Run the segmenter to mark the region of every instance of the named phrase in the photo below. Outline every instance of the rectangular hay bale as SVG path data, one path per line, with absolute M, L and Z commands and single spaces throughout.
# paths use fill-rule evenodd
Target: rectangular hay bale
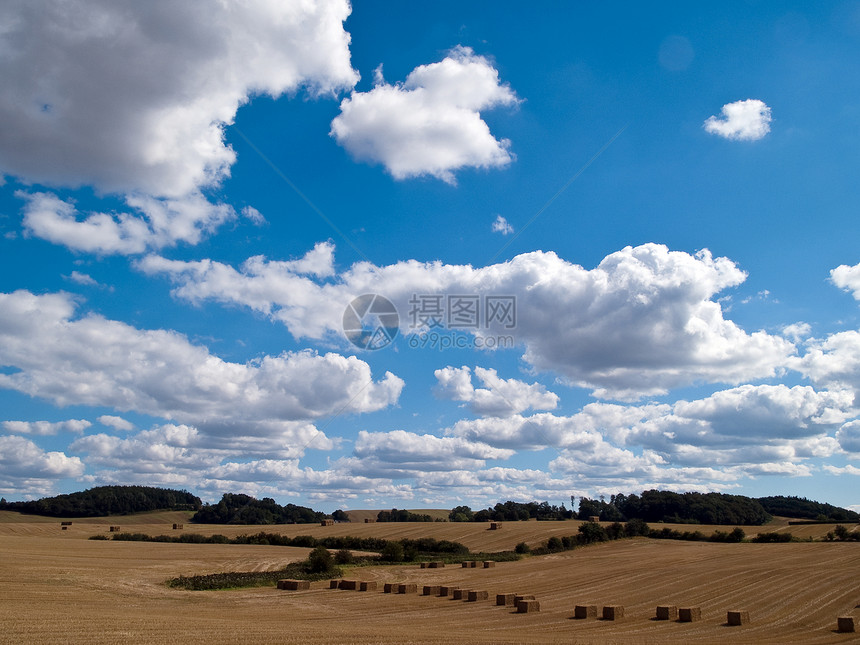
M 421 562 L 420 564 L 420 568 L 423 569 L 424 569 L 428 568 L 429 564 L 428 562 Z
M 358 581 L 354 580 L 341 580 L 339 584 L 339 589 L 346 590 L 352 590 L 354 591 L 358 589 Z
M 750 619 L 748 611 L 731 610 L 727 612 L 727 623 L 731 626 L 740 626 L 749 623 Z
M 445 563 L 436 561 L 434 561 L 428 563 L 429 568 L 443 568 L 445 567 Z
M 469 591 L 467 590 L 457 588 L 453 590 L 451 595 L 454 600 L 463 600 L 467 599 Z
M 398 584 L 397 587 L 396 593 L 400 594 L 413 593 L 417 593 L 417 584 L 411 583 L 406 583 L 404 584 Z
M 332 579 L 331 581 L 330 579 L 330 589 L 338 589 L 340 584 L 341 580 L 336 579 Z
M 514 598 L 514 604 L 515 604 L 523 600 L 535 600 L 535 596 L 533 595 L 523 595 L 517 594 Z
M 657 606 L 656 611 L 656 620 L 678 620 L 678 606 Z
M 521 600 L 516 603 L 517 613 L 534 613 L 540 611 L 540 603 L 536 600 Z
M 384 583 L 383 590 L 384 593 L 391 593 L 395 592 L 398 585 L 394 583 Z
M 459 587 L 453 586 L 440 586 L 440 591 L 439 593 L 440 597 L 452 597 L 454 592 L 459 589 Z
M 61 526 L 71 526 L 73 523 L 70 521 L 63 521 L 62 523 L 61 521 Z
M 422 595 L 427 596 L 438 596 L 440 593 L 440 585 L 424 585 L 422 591 Z
M 505 594 L 496 594 L 496 606 L 514 606 L 515 602 L 515 594 L 511 593 Z
M 604 606 L 602 610 L 602 616 L 603 620 L 609 620 L 611 621 L 618 620 L 624 617 L 624 607 L 619 605 L 615 606 Z
M 470 602 L 474 602 L 484 600 L 488 600 L 489 596 L 488 592 L 484 590 L 471 590 L 468 592 L 467 601 Z
M 678 618 L 679 622 L 695 622 L 701 620 L 701 609 L 698 607 L 690 607 L 688 608 L 679 608 L 679 613 Z
M 310 582 L 306 580 L 283 579 L 278 581 L 277 588 L 283 590 L 306 590 L 310 589 Z
M 368 591 L 377 591 L 377 581 L 361 581 L 359 584 L 359 591 L 365 592 Z
M 574 618 L 579 620 L 597 617 L 597 605 L 575 605 L 574 610 Z
M 494 568 L 496 565 L 496 561 L 488 560 L 490 561 L 484 561 L 483 564 L 483 568 Z
M 837 618 L 837 631 L 841 633 L 851 633 L 855 632 L 855 622 L 854 617 L 850 616 L 841 616 Z

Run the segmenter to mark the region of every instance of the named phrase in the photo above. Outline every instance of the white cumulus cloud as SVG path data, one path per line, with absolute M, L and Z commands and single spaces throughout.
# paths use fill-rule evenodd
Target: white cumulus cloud
M 105 426 L 114 428 L 115 430 L 124 431 L 129 431 L 133 430 L 135 426 L 130 422 L 122 417 L 114 415 L 101 415 L 96 419 L 99 423 Z
M 730 140 L 749 141 L 759 140 L 770 132 L 771 110 L 763 101 L 755 99 L 748 99 L 726 104 L 721 108 L 721 117 L 711 116 L 705 120 L 704 127 L 706 131 Z
M 853 292 L 853 296 L 856 300 L 860 300 L 860 264 L 852 266 L 841 265 L 830 271 L 831 281 L 838 287 L 847 291 Z
M 547 391 L 545 387 L 538 383 L 529 384 L 516 379 L 501 379 L 495 369 L 477 367 L 473 371 L 485 388 L 474 389 L 471 380 L 471 370 L 466 365 L 460 368 L 448 367 L 434 371 L 438 383 L 436 393 L 438 397 L 466 402 L 472 411 L 479 415 L 496 417 L 517 414 L 529 408 L 540 410 L 553 409 L 557 406 L 559 398 L 555 393 Z
M 278 96 L 306 85 L 315 95 L 351 88 L 359 77 L 350 64 L 349 41 L 342 24 L 351 11 L 348 0 L 291 3 L 260 1 L 209 4 L 204 10 L 192 0 L 106 0 L 33 2 L 12 0 L 0 6 L 0 49 L 0 75 L 4 80 L 4 91 L 0 97 L 0 172 L 34 182 L 71 186 L 89 184 L 107 192 L 138 192 L 159 196 L 180 197 L 225 178 L 236 155 L 224 142 L 224 125 L 232 122 L 238 108 L 256 94 Z
M 37 421 L 6 421 L 2 422 L 3 429 L 12 434 L 25 434 L 41 436 L 46 436 L 55 435 L 61 432 L 81 433 L 92 425 L 91 421 L 80 419 L 71 419 L 59 422 Z
M 46 452 L 27 438 L 16 436 L 0 436 L 0 493 L 7 495 L 20 495 L 22 490 L 32 494 L 48 494 L 52 491 L 56 481 L 60 479 L 81 476 L 85 470 L 83 462 L 77 457 L 69 457 L 65 453 L 57 451 Z
M 487 58 L 475 54 L 470 48 L 459 46 L 450 51 L 443 61 L 416 67 L 401 84 L 389 85 L 378 69 L 374 88 L 368 92 L 355 92 L 341 102 L 341 112 L 331 123 L 331 136 L 358 160 L 382 164 L 395 179 L 431 175 L 451 184 L 455 182 L 454 171 L 465 167 L 488 168 L 505 166 L 512 161 L 509 141 L 495 139 L 479 112 L 498 106 L 516 105 L 518 100 L 513 90 L 500 81 L 498 72 Z
M 492 231 L 500 233 L 503 235 L 508 235 L 514 232 L 513 228 L 503 216 L 499 215 L 498 214 L 492 225 Z
M 632 399 L 665 393 L 671 388 L 701 381 L 737 384 L 749 379 L 774 376 L 796 349 L 787 339 L 761 331 L 747 332 L 724 316 L 720 303 L 712 298 L 721 291 L 742 283 L 747 275 L 728 258 L 714 258 L 707 249 L 692 255 L 652 243 L 612 253 L 590 271 L 548 252 L 524 253 L 505 263 L 478 268 L 434 262 L 403 261 L 380 267 L 363 261 L 323 283 L 297 273 L 296 266 L 255 256 L 238 269 L 210 260 L 183 263 L 149 255 L 137 265 L 148 274 L 165 274 L 178 284 L 172 293 L 195 304 L 208 300 L 243 305 L 283 322 L 296 337 L 340 339 L 343 310 L 354 297 L 366 293 L 381 293 L 397 306 L 404 334 L 410 332 L 410 299 L 416 294 L 467 294 L 515 297 L 516 324 L 497 322 L 471 332 L 482 336 L 510 335 L 524 351 L 524 359 L 537 369 L 557 372 L 574 385 L 591 388 L 598 397 Z
M 368 364 L 354 357 L 304 351 L 265 356 L 247 363 L 226 362 L 174 331 L 142 330 L 92 314 L 75 318 L 75 305 L 68 294 L 35 295 L 24 290 L 0 295 L 0 365 L 14 367 L 18 371 L 0 374 L 0 386 L 52 401 L 56 405 L 85 405 L 110 407 L 120 411 L 135 411 L 196 426 L 225 447 L 236 445 L 241 437 L 250 445 L 283 441 L 304 446 L 315 440 L 314 448 L 331 447 L 329 440 L 306 421 L 337 413 L 350 414 L 378 410 L 396 402 L 405 383 L 389 371 L 380 381 L 374 381 Z
M 359 78 L 350 63 L 349 36 L 342 27 L 351 10 L 348 0 L 281 2 L 258 0 L 240 3 L 216 3 L 203 9 L 192 0 L 156 0 L 141 3 L 134 0 L 49 0 L 35 4 L 26 0 L 11 0 L 0 5 L 0 73 L 5 87 L 0 98 L 0 172 L 25 182 L 72 187 L 91 185 L 101 192 L 123 194 L 131 213 L 78 213 L 73 205 L 50 193 L 20 194 L 25 200 L 25 231 L 74 250 L 104 254 L 131 254 L 184 242 L 191 244 L 236 215 L 230 206 L 210 203 L 200 192 L 228 177 L 237 154 L 225 141 L 225 126 L 232 124 L 238 109 L 259 93 L 275 97 L 305 88 L 313 95 L 331 95 L 352 88 Z

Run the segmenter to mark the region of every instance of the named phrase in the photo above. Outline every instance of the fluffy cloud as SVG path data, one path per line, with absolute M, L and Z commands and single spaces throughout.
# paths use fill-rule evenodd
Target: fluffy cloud
M 130 431 L 134 429 L 135 425 L 120 416 L 112 415 L 101 415 L 96 419 L 99 423 L 105 426 L 114 428 L 115 430 L 124 431 Z
M 20 495 L 22 490 L 32 494 L 48 494 L 53 488 L 55 481 L 59 479 L 80 476 L 84 473 L 84 465 L 78 457 L 70 457 L 62 452 L 45 452 L 30 440 L 16 436 L 0 436 L 0 493 L 7 495 Z
M 178 283 L 172 294 L 196 304 L 208 300 L 243 305 L 283 322 L 296 337 L 342 339 L 340 327 L 345 306 L 357 295 L 376 292 L 392 300 L 400 312 L 402 329 L 409 333 L 411 300 L 414 294 L 464 294 L 516 296 L 516 328 L 497 323 L 471 332 L 480 336 L 510 335 L 525 349 L 524 358 L 535 368 L 557 372 L 576 385 L 593 389 L 596 396 L 629 400 L 667 392 L 671 388 L 700 381 L 734 383 L 776 375 L 796 349 L 789 340 L 760 331 L 748 333 L 724 316 L 720 305 L 712 296 L 743 281 L 746 275 L 728 258 L 714 258 L 706 249 L 694 255 L 671 251 L 659 244 L 625 248 L 608 256 L 591 271 L 562 259 L 552 252 L 533 252 L 520 255 L 505 263 L 480 268 L 410 260 L 380 267 L 362 261 L 324 284 L 298 273 L 289 263 L 268 261 L 261 257 L 250 258 L 240 269 L 212 261 L 180 262 L 149 255 L 137 265 L 148 274 L 165 274 Z
M 71 419 L 64 421 L 57 422 L 39 421 L 3 421 L 2 425 L 5 431 L 12 434 L 26 434 L 42 436 L 46 436 L 55 435 L 61 432 L 66 432 L 81 433 L 92 425 L 91 421 L 80 419 Z
M 836 439 L 839 443 L 842 449 L 847 452 L 856 453 L 860 453 L 860 420 L 854 420 L 843 425 L 836 434 Z
M 160 199 L 144 196 L 127 196 L 126 201 L 137 213 L 131 214 L 88 213 L 81 220 L 73 203 L 61 200 L 55 194 L 38 192 L 30 194 L 19 191 L 15 195 L 26 200 L 23 221 L 25 231 L 29 234 L 69 248 L 73 250 L 103 255 L 118 254 L 139 254 L 149 249 L 159 249 L 182 242 L 196 245 L 205 234 L 213 231 L 225 222 L 235 218 L 235 213 L 229 205 L 211 203 L 198 192 L 178 199 Z
M 513 228 L 503 216 L 499 215 L 498 214 L 492 225 L 492 231 L 500 233 L 503 235 L 507 235 L 514 232 Z
M 855 414 L 852 394 L 846 391 L 818 392 L 807 386 L 758 386 L 746 385 L 715 393 L 701 400 L 639 406 L 598 403 L 587 404 L 579 413 L 565 417 L 547 413 L 459 421 L 445 431 L 447 435 L 515 450 L 533 450 L 554 446 L 562 451 L 556 467 L 571 472 L 575 464 L 581 474 L 588 474 L 592 466 L 598 470 L 611 461 L 614 465 L 608 472 L 634 479 L 640 475 L 654 482 L 668 482 L 678 475 L 673 469 L 685 469 L 679 482 L 693 482 L 695 469 L 707 468 L 730 472 L 736 477 L 774 472 L 786 474 L 808 474 L 809 470 L 802 462 L 811 457 L 827 457 L 839 451 L 840 436 L 851 442 L 851 424 L 844 424 L 835 439 L 829 435 Z M 718 477 L 709 471 L 708 481 Z
M 841 265 L 834 269 L 830 273 L 831 281 L 838 287 L 847 291 L 853 292 L 853 296 L 856 300 L 860 300 L 860 264 L 852 266 Z
M 471 380 L 471 370 L 466 366 L 456 368 L 449 366 L 434 372 L 438 382 L 436 394 L 441 398 L 467 402 L 471 410 L 477 414 L 487 416 L 507 416 L 519 413 L 527 409 L 553 409 L 557 406 L 559 398 L 555 393 L 548 392 L 544 386 L 538 383 L 530 384 L 514 379 L 505 380 L 498 377 L 496 370 L 476 367 L 475 374 L 486 388 L 474 389 Z
M 229 205 L 211 203 L 199 192 L 227 178 L 237 155 L 225 142 L 224 127 L 232 123 L 239 107 L 260 93 L 276 97 L 305 87 L 315 96 L 352 88 L 359 77 L 350 64 L 349 41 L 342 24 L 351 11 L 349 1 L 282 3 L 259 0 L 238 4 L 220 3 L 202 10 L 191 0 L 158 0 L 142 3 L 133 0 L 49 1 L 35 5 L 25 0 L 13 0 L 1 6 L 0 71 L 5 90 L 0 98 L 0 171 L 28 183 L 68 186 L 92 185 L 101 192 L 124 194 L 130 213 L 78 212 L 74 205 L 50 193 L 19 194 L 26 202 L 23 225 L 28 233 L 75 250 L 103 254 L 135 254 L 181 243 L 196 244 L 203 236 L 237 215 Z M 248 210 L 245 215 L 258 222 L 259 212 Z
M 220 3 L 202 8 L 191 0 L 159 0 L 143 3 L 134 0 L 52 1 L 36 4 L 23 0 L 11 0 L 0 7 L 2 57 L 0 67 L 5 89 L 0 98 L 0 172 L 33 182 L 71 186 L 90 183 L 105 192 L 139 192 L 157 196 L 180 197 L 225 178 L 236 154 L 225 144 L 223 126 L 232 122 L 238 108 L 256 94 L 281 95 L 304 86 L 316 95 L 352 88 L 358 77 L 350 65 L 349 36 L 342 27 L 351 10 L 348 1 L 285 3 L 256 0 L 239 4 Z
M 336 501 L 341 504 L 347 499 L 377 495 L 390 499 L 413 497 L 410 484 L 395 484 L 389 479 L 351 473 L 346 467 L 317 470 L 299 467 L 300 451 L 269 453 L 273 458 L 250 459 L 236 462 L 236 450 L 213 446 L 211 439 L 192 427 L 186 425 L 166 424 L 125 438 L 99 434 L 82 437 L 70 445 L 70 450 L 83 454 L 94 481 L 101 483 L 139 483 L 191 488 L 209 499 L 216 499 L 226 492 L 241 492 L 258 496 L 293 497 L 298 491 L 312 501 Z M 243 451 L 242 456 L 246 459 L 250 453 Z
M 759 140 L 770 132 L 771 110 L 764 102 L 754 99 L 746 99 L 724 105 L 721 110 L 721 117 L 711 116 L 704 122 L 704 128 L 708 132 L 730 140 L 751 141 Z
M 453 171 L 466 167 L 488 168 L 505 166 L 512 161 L 508 140 L 495 140 L 479 111 L 503 105 L 515 105 L 518 100 L 514 92 L 499 80 L 498 72 L 486 58 L 475 54 L 470 48 L 457 46 L 441 62 L 420 66 L 413 70 L 402 84 L 391 85 L 385 82 L 379 68 L 374 88 L 368 92 L 355 92 L 341 103 L 341 113 L 332 121 L 331 136 L 357 159 L 383 165 L 396 180 L 430 174 L 451 184 L 455 182 Z
M 833 334 L 823 339 L 809 339 L 805 354 L 801 357 L 794 357 L 789 364 L 818 385 L 834 388 L 848 387 L 853 389 L 855 396 L 860 392 L 860 331 L 851 330 Z
M 49 400 L 55 404 L 105 406 L 122 411 L 134 411 L 196 425 L 225 446 L 235 445 L 236 436 L 251 441 L 299 441 L 302 446 L 320 434 L 316 447 L 331 447 L 326 437 L 304 422 L 340 412 L 348 414 L 378 410 L 396 402 L 404 383 L 390 372 L 380 381 L 374 382 L 367 362 L 333 353 L 320 355 L 307 351 L 268 356 L 244 364 L 225 362 L 176 332 L 139 329 L 94 315 L 74 319 L 75 305 L 67 294 L 34 295 L 24 290 L 0 295 L 0 365 L 16 368 L 10 373 L 0 373 L 0 386 Z
M 400 430 L 389 432 L 374 432 L 360 431 L 354 452 L 357 459 L 348 459 L 343 462 L 355 474 L 374 477 L 408 477 L 427 472 L 483 468 L 487 459 L 507 459 L 513 455 L 513 451 L 502 449 L 456 437 L 437 437 L 429 434 L 421 435 Z

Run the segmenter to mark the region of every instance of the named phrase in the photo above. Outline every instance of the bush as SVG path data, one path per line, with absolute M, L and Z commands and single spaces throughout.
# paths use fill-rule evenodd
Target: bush
M 579 532 L 583 543 L 587 544 L 595 542 L 607 541 L 609 539 L 606 530 L 598 524 L 593 522 L 587 522 L 579 526 Z
M 339 549 L 335 554 L 334 558 L 334 562 L 338 565 L 343 565 L 350 564 L 355 560 L 350 550 L 344 549 Z
M 557 552 L 563 550 L 564 546 L 563 545 L 562 540 L 554 536 L 548 539 L 546 547 L 548 551 L 553 552 Z
M 324 573 L 330 571 L 333 567 L 333 559 L 330 552 L 324 547 L 320 546 L 315 548 L 310 554 L 308 558 L 308 571 L 311 573 Z
M 625 533 L 628 537 L 647 536 L 650 530 L 648 524 L 643 520 L 639 518 L 635 518 L 628 521 L 625 525 Z
M 382 550 L 380 555 L 380 559 L 391 562 L 401 562 L 404 558 L 404 548 L 399 542 L 388 542 Z
M 515 553 L 520 554 L 528 554 L 531 550 L 529 546 L 524 542 L 520 542 L 522 543 L 517 544 L 515 548 Z
M 766 532 L 768 533 L 761 533 L 751 539 L 752 542 L 759 543 L 777 543 L 792 542 L 792 535 L 788 533 Z

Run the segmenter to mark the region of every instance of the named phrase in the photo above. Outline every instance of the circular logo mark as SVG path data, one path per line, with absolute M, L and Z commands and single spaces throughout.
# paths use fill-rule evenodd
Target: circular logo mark
M 393 342 L 399 330 L 399 316 L 393 303 L 383 296 L 376 294 L 364 294 L 353 299 L 346 308 L 343 315 L 343 331 L 348 340 L 362 349 L 375 350 L 385 347 Z

